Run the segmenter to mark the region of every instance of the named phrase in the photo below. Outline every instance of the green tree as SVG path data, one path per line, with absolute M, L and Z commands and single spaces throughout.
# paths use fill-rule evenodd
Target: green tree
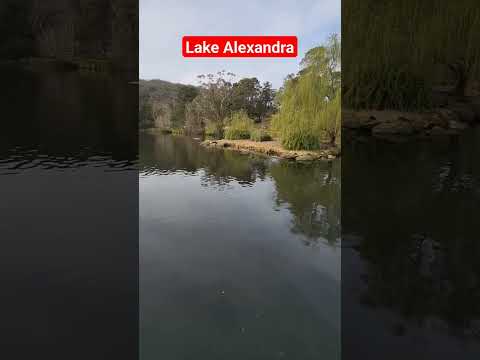
M 337 35 L 331 35 L 325 45 L 314 48 L 307 52 L 301 63 L 301 69 L 297 75 L 287 77 L 278 97 L 279 105 L 279 111 L 273 118 L 273 127 L 279 136 L 284 146 L 290 149 L 319 149 L 323 143 L 340 144 L 341 118 L 341 91 L 340 42 Z
M 259 95 L 259 99 L 257 103 L 257 113 L 260 120 L 263 120 L 274 112 L 276 108 L 275 105 L 275 91 L 272 87 L 272 83 L 268 82 L 264 82 Z
M 150 96 L 147 90 L 140 88 L 139 91 L 139 128 L 148 128 L 153 126 L 153 119 L 151 101 Z
M 233 84 L 232 93 L 230 104 L 231 108 L 231 111 L 237 112 L 242 110 L 246 112 L 250 118 L 258 119 L 257 108 L 257 104 L 261 90 L 261 85 L 257 78 L 244 78 Z
M 171 123 L 173 128 L 184 128 L 186 121 L 186 107 L 188 103 L 192 102 L 194 98 L 198 95 L 199 91 L 196 87 L 192 86 L 183 86 L 185 87 L 180 87 L 177 94 L 174 102 L 172 106 Z
M 235 76 L 233 73 L 222 71 L 215 74 L 199 75 L 198 77 L 200 84 L 200 93 L 195 99 L 187 108 L 187 127 L 192 130 L 197 126 L 205 127 L 206 126 L 213 127 L 217 136 L 223 136 L 224 122 L 231 112 L 231 98 L 233 86 L 232 80 Z
M 337 34 L 332 34 L 328 39 L 326 45 L 313 48 L 306 53 L 300 64 L 302 68 L 299 74 L 306 74 L 310 73 L 322 79 L 322 81 L 326 87 L 326 95 L 329 99 L 333 99 L 341 85 L 341 73 L 340 69 L 341 51 L 340 41 Z
M 233 84 L 231 100 L 231 112 L 244 111 L 253 119 L 257 122 L 261 122 L 266 117 L 274 111 L 274 102 L 275 93 L 270 83 L 266 82 L 262 85 L 257 78 L 244 78 Z

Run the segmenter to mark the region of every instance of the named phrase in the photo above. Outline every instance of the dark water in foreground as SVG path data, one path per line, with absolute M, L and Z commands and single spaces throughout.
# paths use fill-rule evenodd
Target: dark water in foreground
M 340 162 L 299 165 L 215 150 L 209 151 L 190 138 L 141 134 L 140 141 L 140 342 L 141 359 L 212 359 L 339 359 L 340 333 L 340 225 Z
M 138 228 L 137 107 L 136 102 L 138 89 L 120 78 L 73 73 L 8 71 L 1 74 L 6 85 L 0 99 L 3 120 L 0 135 L 0 280 L 3 289 L 0 298 L 0 313 L 2 333 L 1 358 L 28 359 L 32 358 L 65 359 L 86 359 L 133 358 L 137 357 L 138 301 Z
M 347 359 L 425 359 L 480 359 L 480 127 L 466 131 L 461 137 L 418 143 L 389 144 L 369 138 L 366 142 L 356 141 L 343 144 L 342 171 L 342 358 Z

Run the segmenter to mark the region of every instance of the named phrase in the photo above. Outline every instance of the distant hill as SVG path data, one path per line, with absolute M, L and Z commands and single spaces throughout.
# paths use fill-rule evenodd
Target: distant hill
M 149 128 L 153 127 L 162 128 L 182 127 L 185 122 L 185 104 L 192 101 L 198 95 L 199 89 L 194 86 L 168 82 L 163 80 L 139 80 L 139 108 L 140 128 Z
M 168 99 L 172 100 L 176 97 L 178 93 L 180 88 L 190 87 L 182 84 L 167 82 L 169 81 L 160 80 L 154 79 L 156 80 L 139 80 L 139 91 L 148 94 L 153 97 L 159 100 L 164 100 Z

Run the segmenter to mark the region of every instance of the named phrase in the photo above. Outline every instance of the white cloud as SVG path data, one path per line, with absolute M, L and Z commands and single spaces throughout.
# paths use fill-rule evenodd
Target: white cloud
M 245 0 L 231 2 L 216 0 L 201 1 L 187 0 L 140 0 L 140 77 L 147 79 L 156 78 L 175 82 L 194 83 L 198 74 L 216 72 L 223 69 L 234 72 L 240 77 L 256 77 L 263 81 L 271 81 L 275 87 L 280 86 L 285 75 L 298 71 L 298 64 L 303 53 L 310 48 L 320 43 L 332 32 L 340 33 L 340 0 L 300 0 L 296 1 L 274 0 L 259 1 Z M 210 58 L 206 59 L 190 58 L 183 58 L 181 54 L 181 39 L 183 35 L 297 35 L 299 40 L 299 55 L 297 59 L 274 58 L 254 59 Z

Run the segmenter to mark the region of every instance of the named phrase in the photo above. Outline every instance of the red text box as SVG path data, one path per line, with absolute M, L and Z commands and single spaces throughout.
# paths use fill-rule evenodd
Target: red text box
M 298 41 L 296 36 L 183 36 L 182 41 L 182 53 L 184 57 L 285 57 L 292 58 L 298 56 Z

